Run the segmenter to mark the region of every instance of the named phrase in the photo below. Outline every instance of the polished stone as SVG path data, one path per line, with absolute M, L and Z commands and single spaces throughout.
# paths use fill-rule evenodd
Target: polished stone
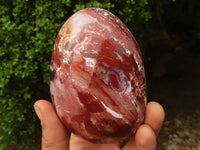
M 115 16 L 109 12 L 103 9 L 93 8 L 84 9 L 76 13 L 68 19 L 62 27 L 57 37 L 54 48 L 50 68 L 50 87 L 52 99 L 58 115 L 67 128 L 72 132 L 79 135 L 92 142 L 97 143 L 119 143 L 128 139 L 133 136 L 138 127 L 143 124 L 146 100 L 146 87 L 145 76 L 141 53 L 138 45 L 132 34 L 122 22 Z

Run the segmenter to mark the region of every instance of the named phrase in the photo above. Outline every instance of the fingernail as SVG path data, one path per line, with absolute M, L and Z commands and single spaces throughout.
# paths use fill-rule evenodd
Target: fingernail
M 37 115 L 40 120 L 42 119 L 42 115 L 40 109 L 37 105 L 34 105 L 34 108 Z

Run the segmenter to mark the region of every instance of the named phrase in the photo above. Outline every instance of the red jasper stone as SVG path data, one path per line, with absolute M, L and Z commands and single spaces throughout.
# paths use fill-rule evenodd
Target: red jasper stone
M 58 34 L 53 51 L 51 64 L 50 67 L 50 87 L 53 104 L 54 104 L 58 115 L 66 127 L 72 132 L 83 137 L 88 140 L 95 143 L 120 143 L 128 139 L 133 136 L 139 126 L 143 124 L 146 100 L 146 88 L 144 68 L 140 51 L 137 43 L 132 35 L 125 25 L 115 16 L 106 10 L 97 8 L 87 8 L 76 13 L 65 22 Z

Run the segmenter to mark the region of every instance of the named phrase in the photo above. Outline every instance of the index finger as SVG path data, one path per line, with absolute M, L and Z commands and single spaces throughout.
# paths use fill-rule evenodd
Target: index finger
M 165 118 L 165 113 L 163 108 L 159 103 L 155 102 L 151 101 L 153 102 L 149 102 L 146 107 L 145 118 L 144 123 L 149 125 L 154 131 L 157 136 L 161 128 Z

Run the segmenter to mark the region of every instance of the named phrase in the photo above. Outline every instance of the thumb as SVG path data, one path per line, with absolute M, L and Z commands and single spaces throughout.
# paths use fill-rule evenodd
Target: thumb
M 55 110 L 52 104 L 52 103 L 49 102 L 45 100 L 39 100 L 34 104 L 34 108 L 41 122 L 42 130 L 42 150 L 68 150 L 69 148 L 69 134 L 66 129 L 61 122 L 56 114 Z

